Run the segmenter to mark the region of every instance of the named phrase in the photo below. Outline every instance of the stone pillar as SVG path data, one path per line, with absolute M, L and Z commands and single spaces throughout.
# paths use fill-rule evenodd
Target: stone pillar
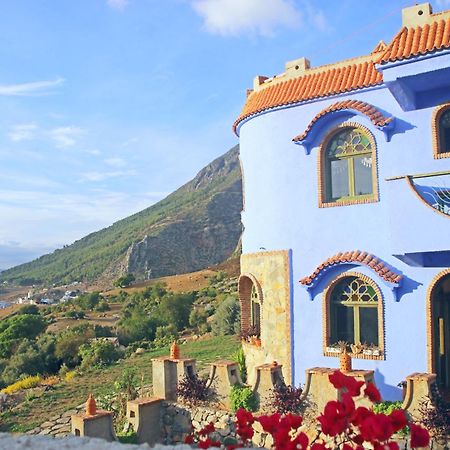
M 419 419 L 420 417 L 419 411 L 421 404 L 431 398 L 431 393 L 432 385 L 436 383 L 436 374 L 424 373 L 414 373 L 406 377 L 406 392 L 402 407 L 411 418 L 415 420 Z
M 146 443 L 153 447 L 160 439 L 161 424 L 160 422 L 162 398 L 141 398 L 127 402 L 127 418 L 128 422 L 134 429 L 137 435 L 137 441 L 139 444 Z
M 306 381 L 303 396 L 305 398 L 310 402 L 312 407 L 317 407 L 317 410 L 320 414 L 327 402 L 331 400 L 340 400 L 341 394 L 341 390 L 336 390 L 329 380 L 329 375 L 336 371 L 338 369 L 324 368 L 312 368 L 306 370 Z M 370 370 L 351 370 L 345 374 L 355 378 L 359 381 L 370 382 L 374 383 L 374 371 Z M 357 406 L 371 406 L 372 402 L 362 395 L 354 399 Z
M 113 413 L 108 411 L 97 410 L 95 414 L 91 415 L 85 413 L 71 416 L 71 431 L 74 436 L 83 436 L 104 439 L 108 441 L 112 441 L 116 440 L 113 424 Z
M 260 407 L 263 411 L 265 406 L 271 403 L 274 387 L 278 385 L 285 385 L 285 383 L 282 371 L 282 365 L 273 362 L 273 363 L 264 364 L 256 367 L 257 376 L 255 386 L 254 384 L 253 390 L 256 394 L 258 398 Z
M 230 395 L 232 386 L 236 384 L 242 385 L 238 364 L 234 361 L 218 361 L 211 364 L 211 367 L 208 387 L 212 387 L 217 399 L 219 408 L 230 410 Z
M 165 357 L 152 359 L 152 368 L 153 394 L 157 397 L 168 400 L 177 401 L 176 391 L 178 382 L 185 376 L 192 376 L 196 375 L 195 359 L 179 358 L 181 359 L 172 359 Z

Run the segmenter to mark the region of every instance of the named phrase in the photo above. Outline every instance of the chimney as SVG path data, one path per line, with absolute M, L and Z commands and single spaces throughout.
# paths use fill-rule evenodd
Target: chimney
M 414 6 L 402 9 L 402 26 L 410 28 L 414 28 L 418 26 L 422 26 L 429 22 L 430 17 L 432 13 L 432 8 L 430 3 L 422 3 Z
M 285 64 L 285 72 L 287 76 L 299 76 L 304 74 L 310 67 L 310 61 L 304 57 L 295 60 L 289 61 Z

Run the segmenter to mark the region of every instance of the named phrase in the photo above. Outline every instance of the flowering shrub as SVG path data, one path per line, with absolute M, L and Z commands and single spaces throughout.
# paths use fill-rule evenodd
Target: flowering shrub
M 398 444 L 390 439 L 394 434 L 408 425 L 411 431 L 410 447 L 415 448 L 428 446 L 430 438 L 427 430 L 418 425 L 408 422 L 403 410 L 394 410 L 388 415 L 377 413 L 372 410 L 362 406 L 356 407 L 353 398 L 359 396 L 363 387 L 363 394 L 373 402 L 380 402 L 380 393 L 372 382 L 367 384 L 337 371 L 329 376 L 330 381 L 336 389 L 340 389 L 342 393 L 342 399 L 338 401 L 328 401 L 321 415 L 317 418 L 319 431 L 314 439 L 310 440 L 307 435 L 299 430 L 302 424 L 302 416 L 289 414 L 282 415 L 278 413 L 256 417 L 250 412 L 241 409 L 236 412 L 236 432 L 238 439 L 236 443 L 226 446 L 227 450 L 232 450 L 236 448 L 252 446 L 251 440 L 254 434 L 253 424 L 258 421 L 264 431 L 272 436 L 274 450 L 326 450 L 330 449 L 353 450 L 362 450 L 368 446 L 376 450 L 399 450 Z M 215 434 L 214 424 L 210 423 L 205 428 L 188 436 L 184 442 L 191 444 L 197 444 L 198 448 L 221 447 L 221 442 L 210 437 Z
M 208 396 L 210 395 L 210 391 L 207 387 L 207 379 L 198 377 L 196 374 L 184 376 L 177 385 L 177 396 L 183 400 L 194 405 L 198 404 L 207 400 Z
M 36 375 L 37 376 L 29 376 L 22 379 L 8 386 L 0 391 L 0 393 L 11 394 L 21 390 L 24 390 L 36 387 L 41 383 L 42 379 L 40 376 Z
M 289 385 L 281 384 L 281 383 L 274 386 L 271 401 L 272 399 L 271 407 L 277 412 L 281 414 L 294 413 L 299 414 L 303 405 L 303 402 L 301 397 L 302 393 L 302 388 Z

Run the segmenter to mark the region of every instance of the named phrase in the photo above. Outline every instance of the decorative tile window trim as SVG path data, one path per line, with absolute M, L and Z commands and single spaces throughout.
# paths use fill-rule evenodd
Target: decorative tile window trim
M 318 203 L 320 208 L 374 203 L 379 201 L 378 178 L 378 171 L 377 148 L 375 138 L 368 128 L 356 122 L 344 122 L 330 131 L 323 141 L 319 148 L 317 169 L 318 183 Z M 326 199 L 326 158 L 325 154 L 328 144 L 337 132 L 346 128 L 356 128 L 366 133 L 370 141 L 372 148 L 372 187 L 373 193 L 366 196 L 356 196 L 352 198 L 348 198 L 331 202 Z
M 324 274 L 330 270 L 340 264 L 350 264 L 368 267 L 375 272 L 394 293 L 395 299 L 398 300 L 397 291 L 401 285 L 403 280 L 403 275 L 395 271 L 382 261 L 372 254 L 362 251 L 356 250 L 347 252 L 340 252 L 328 258 L 323 262 L 309 275 L 299 280 L 302 285 L 306 287 L 310 295 L 310 299 L 313 300 L 313 290 Z
M 427 345 L 427 357 L 428 373 L 435 373 L 435 363 L 434 356 L 435 344 L 433 338 L 433 306 L 432 301 L 435 289 L 440 280 L 445 276 L 450 274 L 450 268 L 444 270 L 437 273 L 430 283 L 427 291 L 426 300 L 426 323 Z
M 314 129 L 327 117 L 345 113 L 353 115 L 357 114 L 370 120 L 372 125 L 383 132 L 388 142 L 395 125 L 395 118 L 386 116 L 378 109 L 372 105 L 358 100 L 345 100 L 343 101 L 335 102 L 319 112 L 310 122 L 303 133 L 293 138 L 293 142 L 304 146 L 307 154 L 309 154 L 314 138 Z
M 328 344 L 328 339 L 330 335 L 330 327 L 329 306 L 331 293 L 338 282 L 344 278 L 353 277 L 357 277 L 373 287 L 376 293 L 378 300 L 378 305 L 377 309 L 378 317 L 378 335 L 379 343 L 378 350 L 379 354 L 378 355 L 361 352 L 362 353 L 348 352 L 348 353 L 352 358 L 368 360 L 385 360 L 385 338 L 384 315 L 384 304 L 382 292 L 376 283 L 372 279 L 361 273 L 357 272 L 347 272 L 341 274 L 334 278 L 324 292 L 322 302 L 322 330 L 323 354 L 324 356 L 333 357 L 339 356 L 339 354 L 330 348 Z
M 431 122 L 432 135 L 433 151 L 433 155 L 434 159 L 450 158 L 450 152 L 440 152 L 440 145 L 441 147 L 440 136 L 439 122 L 443 113 L 450 109 L 450 103 L 446 103 L 437 107 L 433 111 Z

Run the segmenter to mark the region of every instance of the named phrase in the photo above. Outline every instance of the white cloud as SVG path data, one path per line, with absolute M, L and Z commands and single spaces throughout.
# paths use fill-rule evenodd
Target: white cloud
M 54 80 L 41 81 L 37 81 L 25 83 L 8 85 L 0 85 L 0 96 L 19 96 L 42 95 L 47 95 L 52 93 L 55 88 L 61 85 L 66 81 L 61 77 Z
M 120 168 L 124 167 L 128 164 L 127 163 L 123 158 L 117 157 L 113 157 L 111 158 L 105 159 L 104 162 L 108 165 L 113 167 Z
M 117 10 L 122 11 L 128 6 L 129 2 L 128 0 L 107 0 L 107 5 L 112 8 Z
M 268 36 L 272 35 L 275 29 L 281 26 L 294 27 L 301 23 L 301 15 L 298 9 L 296 9 L 292 0 L 194 0 L 192 4 L 194 9 L 204 20 L 204 25 L 207 31 L 215 34 L 236 36 L 244 33 L 257 34 Z
M 13 126 L 8 134 L 9 139 L 12 141 L 17 142 L 34 139 L 36 132 L 38 129 L 37 125 L 33 124 L 19 124 L 14 126 Z
M 133 170 L 117 170 L 119 171 L 105 172 L 93 171 L 82 173 L 80 181 L 84 181 L 97 182 L 104 181 L 110 178 L 126 177 L 134 175 L 137 173 Z
M 58 127 L 48 131 L 48 135 L 54 143 L 57 148 L 66 148 L 75 145 L 77 141 L 76 138 L 83 134 L 84 130 L 81 128 L 73 126 L 66 126 L 62 127 Z

